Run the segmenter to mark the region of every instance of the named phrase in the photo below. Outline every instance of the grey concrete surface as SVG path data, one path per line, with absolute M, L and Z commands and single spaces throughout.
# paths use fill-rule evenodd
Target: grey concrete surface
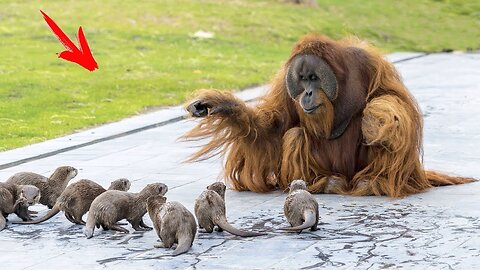
M 61 213 L 41 225 L 15 225 L 8 223 L 6 229 L 0 233 L 0 269 L 318 269 L 480 269 L 480 183 L 436 188 L 424 193 L 401 199 L 391 199 L 383 197 L 359 197 L 332 195 L 316 195 L 320 208 L 321 220 L 318 231 L 299 234 L 280 232 L 276 229 L 287 225 L 283 215 L 283 201 L 286 195 L 278 191 L 266 194 L 230 191 L 226 195 L 228 219 L 237 226 L 267 232 L 267 236 L 244 239 L 224 233 L 198 234 L 191 250 L 183 256 L 170 257 L 171 250 L 152 248 L 158 239 L 154 232 L 136 233 L 129 225 L 130 234 L 126 235 L 97 229 L 93 239 L 85 239 L 81 226 L 70 224 Z M 105 186 L 115 178 L 126 177 L 132 181 L 132 191 L 138 191 L 148 183 L 159 181 L 169 185 L 168 200 L 179 201 L 192 211 L 194 200 L 208 184 L 219 179 L 223 161 L 213 158 L 202 163 L 182 164 L 182 160 L 194 151 L 194 143 L 176 142 L 178 137 L 193 126 L 196 122 L 183 120 L 166 124 L 162 122 L 184 115 L 180 106 L 134 117 L 46 142 L 0 153 L 0 180 L 20 171 L 32 171 L 48 175 L 58 166 L 67 164 L 77 167 L 80 173 L 73 181 L 84 178 L 94 180 Z M 389 55 L 400 71 L 407 85 L 421 105 L 425 118 L 424 160 L 427 168 L 462 175 L 480 178 L 480 54 L 439 54 L 425 55 L 413 53 Z M 242 98 L 250 100 L 263 94 L 263 87 L 239 93 Z M 42 216 L 48 211 L 42 206 L 35 206 Z M 19 219 L 11 214 L 10 221 Z M 151 220 L 146 216 L 146 223 L 151 225 Z M 42 159 L 44 153 L 52 153 Z M 101 140 L 109 136 L 113 139 Z

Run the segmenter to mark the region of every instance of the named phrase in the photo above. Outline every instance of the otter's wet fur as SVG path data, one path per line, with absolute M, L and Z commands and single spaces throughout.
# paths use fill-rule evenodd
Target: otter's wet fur
M 95 182 L 87 179 L 82 179 L 70 185 L 65 189 L 57 200 L 53 208 L 43 217 L 36 220 L 24 222 L 14 222 L 14 224 L 37 224 L 45 221 L 53 217 L 61 211 L 65 213 L 66 218 L 71 222 L 75 224 L 86 225 L 82 218 L 85 213 L 87 213 L 94 199 L 106 191 L 102 186 Z M 128 191 L 131 185 L 130 180 L 123 178 L 112 181 L 108 190 L 115 190 Z
M 48 178 L 39 174 L 31 172 L 23 172 L 17 173 L 9 178 L 6 182 L 19 185 L 31 185 L 35 186 L 40 189 L 41 194 L 40 203 L 46 206 L 51 209 L 55 204 L 58 197 L 60 196 L 67 186 L 69 181 L 77 175 L 78 171 L 74 168 L 70 166 L 61 166 L 56 169 L 52 175 Z
M 124 218 L 129 222 L 136 231 L 143 231 L 152 229 L 143 222 L 143 217 L 147 211 L 147 207 L 146 202 L 149 197 L 156 195 L 165 195 L 169 188 L 164 184 L 160 183 L 154 183 L 152 184 L 148 184 L 143 190 L 138 193 L 132 193 L 123 191 L 109 190 L 101 194 L 96 198 L 95 198 L 90 207 L 84 232 L 87 238 L 93 237 L 95 226 L 99 227 L 100 226 L 106 230 L 110 229 L 126 233 L 130 232 L 116 223 Z
M 216 182 L 206 187 L 208 189 L 202 192 L 195 202 L 194 211 L 198 221 L 199 227 L 205 229 L 205 231 L 209 233 L 213 232 L 214 227 L 217 226 L 219 231 L 225 230 L 232 234 L 243 237 L 249 237 L 267 235 L 264 233 L 259 233 L 240 230 L 232 226 L 226 219 L 225 194 L 226 187 L 224 183 L 220 182 Z
M 156 247 L 160 247 L 171 248 L 175 242 L 178 244 L 172 255 L 175 256 L 182 254 L 188 251 L 192 245 L 197 231 L 197 225 L 193 214 L 179 202 L 166 202 L 166 198 L 160 195 L 156 195 L 147 199 L 147 209 L 150 217 L 154 225 L 155 230 L 164 245 L 156 245 Z
M 22 210 L 26 210 L 28 206 L 34 205 L 39 202 L 40 196 L 40 191 L 37 187 L 30 185 L 17 185 L 9 183 L 0 183 L 0 231 L 4 229 L 6 225 L 7 218 L 9 214 L 14 213 L 23 220 L 28 220 L 29 217 L 27 212 Z M 22 208 L 20 206 L 26 206 Z
M 281 230 L 293 231 L 300 232 L 305 229 L 309 228 L 314 232 L 317 228 L 319 217 L 319 208 L 318 203 L 310 192 L 308 192 L 306 183 L 302 180 L 295 180 L 290 184 L 289 193 L 286 198 L 284 206 L 284 213 L 288 221 L 292 227 L 282 228 Z

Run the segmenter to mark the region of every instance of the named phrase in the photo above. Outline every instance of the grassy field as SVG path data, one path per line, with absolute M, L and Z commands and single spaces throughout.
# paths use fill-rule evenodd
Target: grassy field
M 112 121 L 156 107 L 181 103 L 192 90 L 199 88 L 239 89 L 267 82 L 288 56 L 292 44 L 303 34 L 314 31 L 338 38 L 353 34 L 372 42 L 386 51 L 440 51 L 444 49 L 464 50 L 480 48 L 480 1 L 429 1 L 423 0 L 395 1 L 347 1 L 319 0 L 316 8 L 288 4 L 283 1 L 249 1 L 243 0 L 221 1 L 176 0 L 166 1 L 17 1 L 0 0 L 0 151 L 67 134 L 79 129 Z M 55 54 L 64 50 L 42 18 L 39 9 L 45 11 L 72 39 L 81 24 L 94 54 L 100 69 L 90 73 L 79 66 L 57 58 Z M 213 39 L 198 40 L 189 36 L 200 29 L 216 33 Z

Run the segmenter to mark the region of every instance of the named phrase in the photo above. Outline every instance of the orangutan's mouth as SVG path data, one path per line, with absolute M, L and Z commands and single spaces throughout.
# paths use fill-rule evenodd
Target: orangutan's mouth
M 302 107 L 302 109 L 303 109 L 305 113 L 310 114 L 312 113 L 320 107 L 323 105 L 321 104 L 319 104 L 311 108 L 306 108 Z

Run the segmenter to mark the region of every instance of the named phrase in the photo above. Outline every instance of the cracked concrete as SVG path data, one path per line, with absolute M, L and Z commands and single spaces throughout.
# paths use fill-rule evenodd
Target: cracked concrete
M 183 256 L 170 257 L 171 250 L 152 248 L 158 240 L 155 232 L 134 232 L 129 225 L 125 226 L 131 233 L 127 235 L 97 229 L 92 239 L 85 239 L 81 226 L 70 224 L 61 213 L 41 225 L 14 225 L 9 222 L 6 229 L 0 233 L 0 269 L 275 269 L 401 269 L 480 269 L 480 210 L 479 206 L 480 182 L 473 184 L 435 188 L 424 193 L 401 199 L 391 199 L 383 197 L 360 197 L 329 195 L 316 195 L 320 208 L 319 230 L 300 234 L 276 231 L 287 225 L 283 213 L 284 194 L 279 191 L 263 194 L 246 192 L 226 191 L 227 217 L 235 226 L 269 233 L 257 238 L 240 238 L 226 233 L 198 234 L 191 250 Z M 220 175 L 222 162 L 216 158 L 199 163 L 185 164 L 180 162 L 193 151 L 194 143 L 176 142 L 176 138 L 193 126 L 195 122 L 182 120 L 163 125 L 159 124 L 184 115 L 180 106 L 126 119 L 122 121 L 42 143 L 0 153 L 0 177 L 5 179 L 16 172 L 28 170 L 48 175 L 58 166 L 66 164 L 77 167 L 80 173 L 73 181 L 84 178 L 96 181 L 106 186 L 115 178 L 126 177 L 132 181 L 132 192 L 138 191 L 148 183 L 160 181 L 169 185 L 168 199 L 180 202 L 192 211 L 195 198 Z M 480 178 L 480 127 L 478 123 L 480 112 L 480 54 L 394 54 L 389 56 L 401 72 L 407 85 L 421 105 L 425 118 L 424 160 L 427 168 Z M 263 87 L 239 93 L 243 99 L 252 99 L 264 93 Z M 35 206 L 42 216 L 48 211 L 45 207 Z M 147 214 L 145 223 L 152 225 Z M 11 214 L 10 221 L 19 219 Z

